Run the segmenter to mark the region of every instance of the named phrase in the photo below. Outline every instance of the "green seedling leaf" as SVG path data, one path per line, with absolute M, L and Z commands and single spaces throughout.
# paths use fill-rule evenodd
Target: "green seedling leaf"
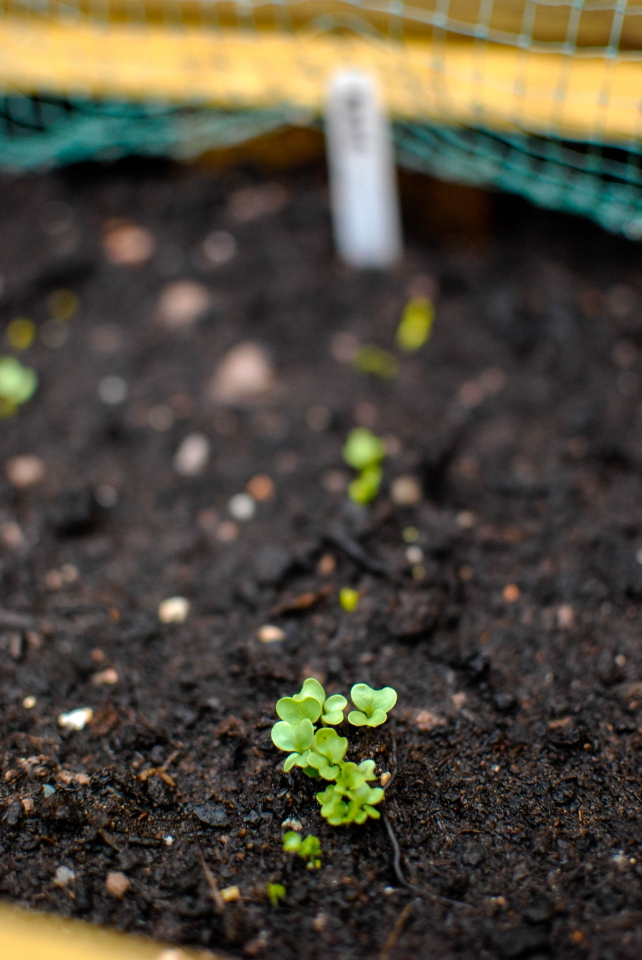
M 340 724 L 344 718 L 344 711 L 347 705 L 347 699 L 341 695 L 333 695 L 326 700 L 323 707 L 323 713 L 321 718 L 324 724 L 334 726 Z
M 266 892 L 270 902 L 273 907 L 277 907 L 281 901 L 286 897 L 286 888 L 282 884 L 274 883 L 268 883 L 266 886 Z
M 341 763 L 348 747 L 347 738 L 340 737 L 333 728 L 323 728 L 315 734 L 314 747 L 311 751 L 308 763 L 317 770 L 322 778 L 333 781 L 339 775 Z
M 351 697 L 353 702 L 358 709 L 350 712 L 348 716 L 348 722 L 356 727 L 365 725 L 375 727 L 384 723 L 387 719 L 387 712 L 393 708 L 397 701 L 396 691 L 390 687 L 386 687 L 375 691 L 366 684 L 361 683 L 353 686 L 351 690 Z
M 283 851 L 291 853 L 298 853 L 301 847 L 303 841 L 300 835 L 294 831 L 288 831 L 283 838 Z
M 13 356 L 0 357 L 0 416 L 11 416 L 17 407 L 31 398 L 37 387 L 38 382 L 36 373 L 32 369 L 25 367 Z
M 376 779 L 375 770 L 375 761 L 371 759 L 363 761 L 359 764 L 359 770 L 364 776 L 366 781 Z
M 381 439 L 365 428 L 354 428 L 349 435 L 343 449 L 343 457 L 347 464 L 357 470 L 362 470 L 379 463 L 385 457 L 385 447 Z
M 353 362 L 356 370 L 361 373 L 377 376 L 383 379 L 392 379 L 397 375 L 398 369 L 398 363 L 396 357 L 390 352 L 375 345 L 367 345 L 358 349 L 354 357 Z
M 297 694 L 294 695 L 294 699 L 299 701 L 308 698 L 315 699 L 322 707 L 325 700 L 325 692 L 323 687 L 319 681 L 313 678 L 309 678 L 304 681 L 301 691 Z
M 314 734 L 314 728 L 310 720 L 305 718 L 295 725 L 282 721 L 276 723 L 272 729 L 271 734 L 273 743 L 280 749 L 286 751 L 294 751 L 301 753 L 310 748 L 313 742 Z
M 396 341 L 399 348 L 407 352 L 413 352 L 421 348 L 429 338 L 433 327 L 435 309 L 432 301 L 425 297 L 420 297 L 410 300 L 404 309 L 400 323 L 396 333 Z
M 285 721 L 290 724 L 297 725 L 302 719 L 308 719 L 313 723 L 317 721 L 322 712 L 323 702 L 310 696 L 305 696 L 300 698 L 292 697 L 281 698 L 276 705 L 276 711 L 281 720 Z
M 339 598 L 339 602 L 341 607 L 347 612 L 354 612 L 358 607 L 360 598 L 358 591 L 348 587 L 344 587 L 340 589 Z
M 382 470 L 380 466 L 376 465 L 365 468 L 349 485 L 348 490 L 348 495 L 353 502 L 364 505 L 371 502 L 377 496 L 382 478 Z

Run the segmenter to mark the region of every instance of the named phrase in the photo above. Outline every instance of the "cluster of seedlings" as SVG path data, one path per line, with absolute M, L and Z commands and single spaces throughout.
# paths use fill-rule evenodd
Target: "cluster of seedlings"
M 276 705 L 276 712 L 280 719 L 272 728 L 271 737 L 275 746 L 288 754 L 283 767 L 286 772 L 297 766 L 309 777 L 327 782 L 325 789 L 315 794 L 324 818 L 333 826 L 365 823 L 368 818 L 378 819 L 380 814 L 376 807 L 384 797 L 382 787 L 374 787 L 370 785 L 375 778 L 375 760 L 367 759 L 358 764 L 344 759 L 349 746 L 347 737 L 341 737 L 334 728 L 344 722 L 344 712 L 349 702 L 340 693 L 327 698 L 323 687 L 316 679 L 307 678 L 300 692 L 291 697 L 281 698 Z M 397 700 L 396 691 L 390 687 L 374 690 L 364 683 L 358 683 L 351 688 L 351 699 L 355 708 L 348 713 L 347 721 L 350 725 L 376 727 L 384 723 Z

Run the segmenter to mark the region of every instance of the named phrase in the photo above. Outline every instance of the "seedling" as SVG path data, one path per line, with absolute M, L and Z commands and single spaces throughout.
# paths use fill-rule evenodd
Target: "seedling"
M 365 823 L 368 818 L 378 819 L 380 815 L 376 807 L 384 797 L 383 788 L 369 785 L 375 778 L 375 762 L 371 758 L 358 764 L 344 759 L 349 746 L 347 737 L 341 737 L 333 727 L 342 723 L 347 702 L 341 694 L 326 698 L 324 689 L 317 679 L 308 678 L 298 694 L 280 699 L 275 706 L 280 719 L 272 728 L 272 742 L 280 749 L 289 753 L 283 765 L 286 772 L 298 765 L 309 778 L 330 781 L 325 789 L 316 794 L 324 818 L 333 826 Z M 351 695 L 355 708 L 348 715 L 348 722 L 354 726 L 379 726 L 387 720 L 387 715 L 397 701 L 396 691 L 391 686 L 376 691 L 363 682 L 352 686 Z M 292 831 L 284 836 L 284 850 L 305 855 L 315 864 L 320 851 L 312 846 L 313 836 L 304 840 Z M 321 725 L 318 729 L 314 726 L 320 719 Z M 310 841 L 310 848 L 303 848 Z
M 321 867 L 321 857 L 322 853 L 321 846 L 319 839 L 313 835 L 308 835 L 304 840 L 297 832 L 290 831 L 283 836 L 283 851 L 296 854 L 304 860 L 308 869 L 310 870 Z
M 347 612 L 352 612 L 356 610 L 359 604 L 359 592 L 351 588 L 345 587 L 340 590 L 339 597 L 339 601 L 342 608 Z
M 387 719 L 387 714 L 395 705 L 397 701 L 396 691 L 390 687 L 386 687 L 380 690 L 374 690 L 364 683 L 358 683 L 351 688 L 351 699 L 358 709 L 350 712 L 348 716 L 348 722 L 355 726 L 368 726 L 375 727 L 384 723 Z
M 272 906 L 277 907 L 281 901 L 286 897 L 286 888 L 282 884 L 274 883 L 268 883 L 266 886 L 266 892 Z
M 35 371 L 22 365 L 15 357 L 3 356 L 0 360 L 0 416 L 7 417 L 12 416 L 18 406 L 30 399 L 36 389 L 38 381 Z
M 388 351 L 374 345 L 367 345 L 358 349 L 354 358 L 354 365 L 357 371 L 361 373 L 377 376 L 383 379 L 391 379 L 395 377 L 398 371 L 398 363 L 396 357 Z
M 424 297 L 419 297 L 409 301 L 404 310 L 396 335 L 396 339 L 398 347 L 407 352 L 414 352 L 422 347 L 426 343 L 430 336 L 434 319 L 434 306 L 431 300 Z
M 381 462 L 385 455 L 385 446 L 381 439 L 365 428 L 356 428 L 350 432 L 343 450 L 343 457 L 347 464 L 359 471 L 359 475 L 350 484 L 348 494 L 355 503 L 365 504 L 371 502 L 377 495 L 382 477 L 382 471 Z

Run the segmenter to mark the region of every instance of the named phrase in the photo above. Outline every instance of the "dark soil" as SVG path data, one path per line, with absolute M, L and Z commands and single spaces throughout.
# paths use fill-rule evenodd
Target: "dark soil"
M 642 284 L 640 248 L 609 237 L 585 223 L 496 200 L 485 233 L 475 223 L 475 246 L 411 223 L 405 264 L 389 276 L 354 273 L 333 261 L 322 171 L 279 175 L 288 192 L 286 206 L 242 224 L 233 221 L 227 199 L 259 175 L 133 165 L 1 181 L 0 270 L 5 279 L 1 319 L 25 315 L 44 325 L 51 291 L 71 287 L 81 302 L 65 343 L 56 349 L 39 339 L 23 356 L 40 374 L 40 391 L 2 430 L 2 458 L 33 453 L 47 464 L 43 482 L 19 491 L 2 475 L 0 895 L 11 901 L 181 943 L 268 958 L 639 958 L 642 954 L 640 766 L 642 539 Z M 401 848 L 406 887 L 394 870 L 392 846 L 382 821 L 347 830 L 330 828 L 320 817 L 312 783 L 296 771 L 285 776 L 269 735 L 275 701 L 312 673 L 343 693 L 356 681 L 395 686 L 400 700 L 386 727 L 353 734 L 352 758 L 375 757 L 380 771 L 399 765 L 384 804 Z M 392 382 L 367 378 L 333 357 L 338 332 L 389 348 L 408 291 L 434 284 L 438 318 L 428 347 L 405 359 Z M 233 409 L 213 405 L 205 388 L 226 349 L 250 338 L 270 351 L 280 386 L 265 403 Z M 355 508 L 340 489 L 350 475 L 340 456 L 346 433 L 361 422 L 388 438 L 384 488 L 371 509 Z M 188 331 L 168 332 L 155 317 L 157 298 L 169 280 L 198 279 L 216 294 L 211 311 Z M 138 269 L 108 264 L 101 245 L 103 225 L 112 217 L 126 217 L 152 231 L 157 252 Z M 323 842 L 323 867 L 313 873 L 281 854 L 282 822 L 293 817 Z M 234 532 L 226 504 L 257 473 L 271 476 L 277 493 Z M 195 431 L 211 438 L 210 462 L 199 477 L 179 477 L 172 461 L 182 439 Z M 215 227 L 235 234 L 239 254 L 224 266 L 206 271 L 199 249 Z M 389 484 L 404 473 L 419 478 L 425 498 L 413 508 L 393 504 Z M 192 608 L 184 624 L 159 624 L 158 603 L 176 594 L 188 597 Z M 98 383 L 109 374 L 130 384 L 125 402 L 109 406 L 98 397 Z M 220 888 L 238 885 L 242 898 L 215 911 L 200 855 Z M 89 705 L 95 717 L 80 733 L 60 730 L 57 714 Z M 120 901 L 105 890 L 108 871 L 124 872 L 132 884 Z M 363 595 L 357 613 L 342 612 L 336 594 L 346 584 Z M 148 410 L 169 406 L 176 419 L 163 431 L 148 425 Z M 268 881 L 287 885 L 286 902 L 273 909 L 264 895 Z M 283 628 L 283 642 L 260 643 L 256 630 L 267 622 Z M 66 888 L 52 882 L 60 865 L 76 872 Z M 403 540 L 408 527 L 416 528 L 423 558 Z M 118 683 L 97 685 L 93 676 L 114 667 Z

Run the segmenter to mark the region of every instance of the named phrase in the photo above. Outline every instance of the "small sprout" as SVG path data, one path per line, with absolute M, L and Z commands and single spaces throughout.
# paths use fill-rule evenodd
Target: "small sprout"
M 429 339 L 432 329 L 435 311 L 432 301 L 425 297 L 419 297 L 409 301 L 404 310 L 396 335 L 396 341 L 399 348 L 407 352 L 413 352 L 421 348 Z
M 341 695 L 337 694 L 330 697 L 325 701 L 323 708 L 323 713 L 321 718 L 323 723 L 328 725 L 335 726 L 341 723 L 344 718 L 344 711 L 347 704 L 347 699 Z
M 290 831 L 283 838 L 283 850 L 290 853 L 297 854 L 306 862 L 307 869 L 320 868 L 322 851 L 319 839 L 313 835 L 309 835 L 304 839 L 297 833 Z
M 359 602 L 359 595 L 358 591 L 347 587 L 345 587 L 340 590 L 339 597 L 339 601 L 342 608 L 347 612 L 353 612 L 358 608 Z
M 339 773 L 339 765 L 344 757 L 348 747 L 348 740 L 339 736 L 333 728 L 322 728 L 316 732 L 314 740 L 314 748 L 310 753 L 308 759 L 308 765 L 316 770 L 321 778 L 328 780 L 334 780 Z
M 358 709 L 350 712 L 348 716 L 348 722 L 355 726 L 368 726 L 375 727 L 384 723 L 387 719 L 387 714 L 395 705 L 397 701 L 396 691 L 390 687 L 385 687 L 380 690 L 374 690 L 364 683 L 358 683 L 351 688 L 351 698 L 354 704 Z
M 36 373 L 31 369 L 23 366 L 15 357 L 3 356 L 0 360 L 0 416 L 9 417 L 14 414 L 18 406 L 29 400 L 35 391 L 38 383 Z
M 34 323 L 30 319 L 23 317 L 15 317 L 8 325 L 5 332 L 6 340 L 13 349 L 22 351 L 28 348 L 33 343 L 36 333 L 36 328 Z
M 375 765 L 374 760 L 367 760 L 358 765 L 350 762 L 344 764 L 335 784 L 331 784 L 323 793 L 317 794 L 317 799 L 322 805 L 321 813 L 331 825 L 339 826 L 353 823 L 364 824 L 368 818 L 378 819 L 380 815 L 374 806 L 382 801 L 385 792 L 379 787 L 371 788 L 367 781 L 375 779 L 374 769 Z
M 367 345 L 357 349 L 353 361 L 355 368 L 360 373 L 378 376 L 383 379 L 391 379 L 395 377 L 398 371 L 398 363 L 396 357 L 388 351 L 374 345 Z
M 295 725 L 283 720 L 275 724 L 271 732 L 272 741 L 278 749 L 289 752 L 289 756 L 285 760 L 283 769 L 286 773 L 295 765 L 305 768 L 308 764 L 309 751 L 314 739 L 314 728 L 310 718 L 304 718 Z
M 274 883 L 268 883 L 266 886 L 266 892 L 270 902 L 273 907 L 277 907 L 281 901 L 286 897 L 286 888 L 282 884 Z
M 356 428 L 351 431 L 343 448 L 343 457 L 347 464 L 357 470 L 363 470 L 380 462 L 386 453 L 383 441 L 366 428 Z
M 353 480 L 349 486 L 348 493 L 353 502 L 364 504 L 371 502 L 377 495 L 382 477 L 381 462 L 385 455 L 385 448 L 382 440 L 365 428 L 356 428 L 350 432 L 346 443 L 343 449 L 343 457 L 347 464 L 359 471 L 358 477 Z

